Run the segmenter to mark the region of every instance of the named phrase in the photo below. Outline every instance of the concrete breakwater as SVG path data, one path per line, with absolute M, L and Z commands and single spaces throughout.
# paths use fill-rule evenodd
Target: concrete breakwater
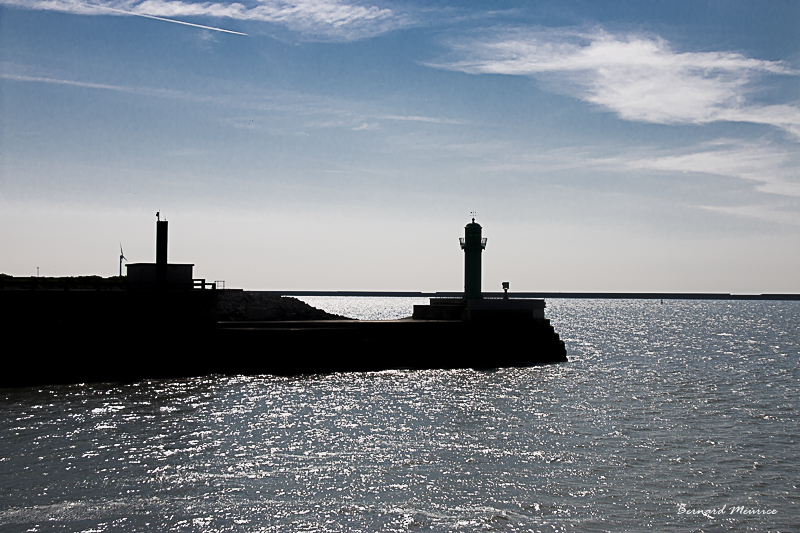
M 2 387 L 187 377 L 214 374 L 268 374 L 291 375 L 327 372 L 381 370 L 395 368 L 486 368 L 553 363 L 567 360 L 564 346 L 546 319 L 489 321 L 434 320 L 357 321 L 331 315 L 295 299 L 240 291 L 202 290 L 168 291 L 96 290 L 5 290 L 0 291 L 0 321 L 5 339 L 18 339 L 18 349 L 5 351 L 0 382 Z
M 415 305 L 412 318 L 389 321 L 356 321 L 329 314 L 290 297 L 218 288 L 218 283 L 192 277 L 194 264 L 168 262 L 168 223 L 156 213 L 156 263 L 127 263 L 127 276 L 121 276 L 124 257 L 120 244 L 120 276 L 104 279 L 94 275 L 75 278 L 18 278 L 0 274 L 0 332 L 20 348 L 4 356 L 0 387 L 99 381 L 133 381 L 151 378 L 178 378 L 214 374 L 272 374 L 291 375 L 330 372 L 370 371 L 400 368 L 493 368 L 505 366 L 545 364 L 566 361 L 566 349 L 544 314 L 545 300 L 508 299 L 509 282 L 503 282 L 504 298 L 484 298 L 481 286 L 481 255 L 488 242 L 474 216 L 458 242 L 465 255 L 464 292 L 457 298 L 432 298 L 429 305 Z
M 473 323 L 456 320 L 415 320 L 410 318 L 390 321 L 293 321 L 220 323 L 216 332 L 219 345 L 247 352 L 257 351 L 268 341 L 270 350 L 262 352 L 263 358 L 242 359 L 230 365 L 233 373 L 254 374 L 265 373 L 283 375 L 332 372 L 373 371 L 402 368 L 416 369 L 491 368 L 540 365 L 567 361 L 566 350 L 548 320 Z

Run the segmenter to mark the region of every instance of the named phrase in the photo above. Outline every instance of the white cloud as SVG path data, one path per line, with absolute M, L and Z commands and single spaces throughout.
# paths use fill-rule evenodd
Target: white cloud
M 167 19 L 178 17 L 202 17 L 274 23 L 316 38 L 351 40 L 375 35 L 409 25 L 410 21 L 408 16 L 390 9 L 367 4 L 349 3 L 344 0 L 259 0 L 245 4 L 238 2 L 186 2 L 179 0 L 107 0 L 90 4 L 72 0 L 0 0 L 0 4 L 11 5 L 28 9 L 58 11 L 75 14 L 90 15 L 128 14 Z
M 126 92 L 134 92 L 133 88 L 115 85 L 84 82 L 37 76 L 27 76 L 4 72 L 0 72 L 0 77 L 15 81 L 34 82 L 73 86 L 85 88 L 98 89 Z
M 355 104 L 346 100 L 328 98 L 310 94 L 285 91 L 268 92 L 260 88 L 243 85 L 223 85 L 212 93 L 204 93 L 142 86 L 130 86 L 65 79 L 53 76 L 48 72 L 37 67 L 12 62 L 0 61 L 0 78 L 13 81 L 50 84 L 119 92 L 149 97 L 173 99 L 218 105 L 261 112 L 282 112 L 306 117 L 316 115 L 331 115 L 335 117 L 358 115 L 363 118 L 362 114 L 351 111 Z M 340 120 L 310 123 L 306 126 L 315 128 L 332 127 L 354 127 L 355 119 L 345 121 Z M 241 128 L 257 126 L 251 123 L 255 116 L 251 115 L 231 118 L 228 122 L 234 127 Z
M 590 32 L 517 30 L 486 38 L 457 41 L 452 44 L 453 60 L 427 65 L 475 74 L 496 74 L 532 76 L 542 80 L 554 90 L 567 93 L 615 112 L 625 120 L 665 124 L 700 124 L 718 121 L 733 121 L 769 124 L 800 136 L 800 109 L 790 105 L 748 105 L 747 96 L 756 78 L 768 74 L 799 75 L 783 63 L 749 58 L 733 52 L 675 52 L 667 41 L 659 38 L 631 35 L 613 35 L 601 30 Z
M 375 123 L 367 123 L 365 122 L 360 125 L 352 128 L 355 131 L 370 131 L 379 129 L 379 124 Z
M 215 97 L 206 97 L 195 95 L 182 91 L 166 89 L 155 89 L 151 88 L 87 82 L 56 78 L 45 76 L 34 76 L 16 73 L 15 70 L 19 70 L 20 66 L 12 63 L 0 62 L 0 78 L 15 81 L 40 83 L 71 86 L 75 87 L 113 91 L 162 98 L 170 98 L 203 102 L 227 103 L 223 98 Z
M 305 121 L 302 126 L 315 129 L 344 128 L 356 131 L 368 131 L 381 129 L 376 119 L 458 125 L 466 122 L 443 118 L 409 115 L 364 114 L 354 108 L 362 106 L 349 101 L 333 99 L 308 94 L 287 92 L 266 93 L 262 90 L 248 91 L 248 87 L 238 87 L 236 91 L 229 87 L 213 95 L 209 95 L 169 89 L 99 83 L 66 79 L 51 76 L 39 69 L 25 65 L 0 61 L 0 78 L 20 82 L 40 83 L 119 92 L 150 97 L 175 99 L 213 104 L 262 112 L 285 112 L 303 117 L 318 116 L 334 116 L 334 120 Z M 280 130 L 273 130 L 264 126 L 258 114 L 230 118 L 226 122 L 238 129 L 269 130 L 277 134 Z M 204 41 L 214 36 L 207 33 L 201 33 L 199 38 Z M 309 136 L 306 131 L 292 131 L 295 136 Z
M 652 170 L 672 172 L 707 174 L 731 177 L 759 183 L 757 188 L 760 192 L 793 197 L 800 197 L 800 155 L 795 151 L 780 150 L 766 145 L 735 142 L 719 142 L 681 154 L 629 159 L 622 164 L 627 168 L 633 170 Z
M 423 116 L 403 115 L 387 115 L 377 117 L 375 118 L 400 121 L 408 121 L 432 123 L 458 125 L 463 125 L 467 122 L 450 119 Z
M 777 209 L 773 206 L 757 205 L 733 206 L 715 206 L 699 205 L 694 207 L 721 214 L 738 216 L 757 219 L 779 224 L 800 226 L 800 214 L 796 211 Z

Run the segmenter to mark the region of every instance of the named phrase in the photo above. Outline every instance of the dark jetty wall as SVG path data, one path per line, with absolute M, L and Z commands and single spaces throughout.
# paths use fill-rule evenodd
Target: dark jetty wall
M 235 374 L 268 374 L 286 375 L 333 372 L 372 371 L 401 368 L 422 369 L 478 368 L 485 369 L 513 366 L 533 366 L 567 361 L 565 347 L 548 320 L 467 322 L 401 319 L 393 321 L 265 322 L 220 323 L 216 331 L 218 346 L 228 354 L 245 353 L 255 355 L 229 361 L 228 370 Z
M 0 364 L 0 387 L 188 377 L 211 374 L 273 374 L 288 375 L 327 372 L 381 370 L 395 368 L 492 368 L 504 366 L 544 364 L 567 360 L 563 344 L 547 320 L 487 322 L 405 320 L 393 321 L 361 321 L 340 319 L 293 299 L 266 295 L 207 290 L 179 291 L 131 291 L 103 288 L 75 290 L 0 290 L 0 323 L 5 346 Z M 248 315 L 261 315 L 257 321 L 241 320 Z M 263 320 L 268 316 L 293 320 Z M 220 321 L 221 316 L 232 320 Z

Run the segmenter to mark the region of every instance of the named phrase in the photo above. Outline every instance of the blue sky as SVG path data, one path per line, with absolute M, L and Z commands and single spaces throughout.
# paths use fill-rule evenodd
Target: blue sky
M 799 292 L 800 283 L 800 2 L 439 2 L 255 1 L 243 2 L 0 0 L 0 93 L 2 97 L 2 173 L 0 184 L 0 271 L 17 275 L 42 275 L 116 274 L 119 241 L 132 262 L 154 261 L 154 214 L 158 209 L 171 221 L 170 261 L 196 263 L 195 275 L 249 289 L 392 290 L 461 290 L 463 261 L 457 238 L 474 210 L 489 240 L 484 256 L 484 290 L 498 290 L 505 279 L 517 290 Z

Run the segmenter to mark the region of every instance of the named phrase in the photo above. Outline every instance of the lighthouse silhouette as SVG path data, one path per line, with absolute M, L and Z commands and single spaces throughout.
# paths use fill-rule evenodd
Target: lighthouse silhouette
M 482 228 L 480 224 L 476 223 L 473 215 L 472 222 L 465 226 L 465 237 L 459 239 L 461 247 L 464 251 L 465 257 L 464 294 L 465 299 L 482 299 L 481 284 L 481 254 L 486 245 L 487 239 L 482 237 Z

